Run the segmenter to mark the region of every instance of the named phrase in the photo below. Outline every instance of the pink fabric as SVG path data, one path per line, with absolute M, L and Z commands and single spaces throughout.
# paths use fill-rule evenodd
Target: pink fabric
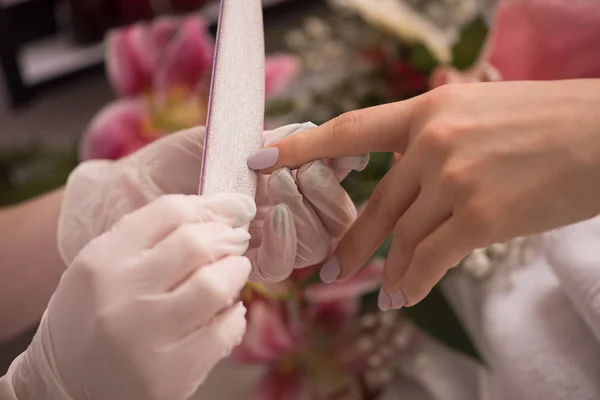
M 573 78 L 585 78 L 600 77 L 600 2 L 596 0 L 504 0 L 498 7 L 490 41 L 487 60 L 499 70 L 504 80 L 551 80 Z
M 434 88 L 444 84 L 478 82 L 504 80 L 548 80 L 594 78 L 600 77 L 600 0 L 505 0 L 500 2 L 496 11 L 494 23 L 479 61 L 470 69 L 462 73 L 448 67 L 439 67 L 430 77 L 430 86 Z

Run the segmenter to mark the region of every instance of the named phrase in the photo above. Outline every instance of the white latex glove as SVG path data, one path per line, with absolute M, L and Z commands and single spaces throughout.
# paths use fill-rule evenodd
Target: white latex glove
M 30 347 L 14 361 L 7 375 L 0 379 L 0 398 L 4 400 L 65 400 L 69 399 L 122 400 L 185 400 L 193 394 L 215 364 L 230 353 L 231 348 L 240 342 L 245 329 L 245 308 L 239 303 L 232 305 L 247 280 L 251 267 L 247 258 L 241 256 L 247 249 L 250 235 L 241 227 L 254 218 L 256 210 L 253 200 L 241 195 L 197 196 L 172 195 L 164 197 L 125 217 L 105 234 L 90 242 L 74 260 L 63 276 Z
M 317 264 L 325 260 L 330 252 L 331 245 L 336 243 L 357 217 L 355 206 L 339 182 L 351 171 L 364 169 L 370 160 L 368 154 L 332 160 L 311 162 L 294 171 L 284 168 L 276 171 L 270 175 L 259 174 L 259 184 L 257 196 L 258 216 L 250 226 L 251 239 L 250 250 L 247 254 L 253 265 L 251 280 L 266 282 L 278 282 L 289 276 L 294 268 L 303 268 Z M 311 123 L 289 125 L 264 133 L 264 147 L 286 137 L 316 127 Z
M 338 182 L 353 169 L 362 170 L 368 162 L 368 155 L 323 162 L 318 161 L 305 165 L 293 174 L 285 168 L 269 176 L 261 176 L 257 195 L 258 215 L 251 225 L 250 231 L 252 238 L 248 254 L 253 266 L 251 279 L 264 282 L 279 281 L 288 276 L 294 268 L 301 268 L 322 262 L 328 255 L 331 242 L 337 240 L 356 217 L 354 205 Z M 59 249 L 67 265 L 88 242 L 105 231 L 124 215 L 133 211 L 166 194 L 197 194 L 204 139 L 204 127 L 198 127 L 168 136 L 117 162 L 102 160 L 83 162 L 71 175 L 67 184 L 59 226 Z M 265 133 L 266 144 L 314 126 L 308 123 L 287 126 Z

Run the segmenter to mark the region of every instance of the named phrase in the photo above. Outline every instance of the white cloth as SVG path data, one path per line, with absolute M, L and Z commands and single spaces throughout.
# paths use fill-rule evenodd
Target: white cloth
M 481 284 L 462 274 L 452 274 L 443 285 L 447 294 L 488 361 L 490 369 L 480 369 L 477 387 L 473 388 L 480 399 L 489 400 L 520 399 L 525 400 L 586 400 L 600 399 L 600 217 L 530 239 L 533 258 L 519 266 L 519 254 L 503 263 L 488 282 Z

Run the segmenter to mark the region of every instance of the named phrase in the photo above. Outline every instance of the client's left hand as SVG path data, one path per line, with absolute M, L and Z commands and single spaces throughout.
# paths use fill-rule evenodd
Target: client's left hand
M 247 255 L 252 262 L 251 279 L 263 282 L 283 281 L 295 268 L 301 268 L 320 263 L 328 256 L 331 243 L 339 239 L 356 218 L 356 211 L 352 202 L 338 182 L 353 169 L 361 170 L 368 162 L 368 155 L 324 161 L 315 161 L 302 166 L 293 172 L 286 168 L 279 170 L 268 176 L 261 176 L 257 195 L 258 215 L 250 226 L 251 244 Z M 168 194 L 197 194 L 203 152 L 204 128 L 198 127 L 168 136 L 119 161 L 96 160 L 82 163 L 70 176 L 66 189 L 59 225 L 59 251 L 68 265 L 87 243 L 107 230 L 124 215 L 142 207 L 159 197 Z M 315 126 L 311 124 L 295 124 L 264 133 L 265 145 Z

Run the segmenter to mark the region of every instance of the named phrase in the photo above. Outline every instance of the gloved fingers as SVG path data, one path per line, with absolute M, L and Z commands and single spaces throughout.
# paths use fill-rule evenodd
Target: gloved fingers
M 186 356 L 181 358 L 187 360 L 191 363 L 180 370 L 196 378 L 198 385 L 204 381 L 207 375 L 220 360 L 228 356 L 233 348 L 241 343 L 246 327 L 246 318 L 245 320 L 246 309 L 240 301 L 238 303 L 219 314 L 211 321 L 208 324 L 187 336 L 175 344 L 174 352 L 178 352 Z M 198 388 L 193 388 L 192 393 Z
M 317 127 L 318 126 L 311 122 L 307 122 L 305 123 L 299 123 L 286 125 L 273 130 L 265 131 L 263 134 L 263 146 L 266 147 L 271 145 L 293 134 Z
M 184 337 L 206 325 L 215 315 L 231 306 L 248 280 L 251 269 L 250 261 L 246 257 L 238 256 L 229 256 L 197 270 L 191 275 L 169 295 L 166 302 L 169 312 L 167 326 L 178 331 L 176 336 Z
M 137 256 L 141 251 L 152 247 L 183 224 L 207 222 L 211 221 L 218 222 L 234 227 L 240 227 L 248 223 L 253 219 L 256 212 L 256 207 L 253 200 L 247 196 L 230 194 L 223 194 L 211 196 L 196 196 L 174 195 L 164 196 L 144 207 L 124 217 L 112 227 L 110 231 L 90 244 L 99 251 L 92 251 L 94 255 L 104 260 L 110 259 L 121 261 L 126 258 Z M 110 248 L 110 254 L 105 250 Z
M 328 233 L 315 211 L 307 199 L 300 193 L 295 180 L 290 170 L 286 168 L 283 168 L 274 172 L 270 175 L 268 191 L 270 200 L 272 204 L 278 204 L 282 203 L 286 205 L 292 214 L 296 231 L 297 245 L 295 268 L 301 268 L 311 266 L 323 261 L 329 252 L 330 244 L 330 238 Z
M 326 164 L 332 169 L 335 175 L 339 182 L 343 181 L 351 171 L 363 171 L 367 166 L 369 162 L 370 158 L 370 154 L 364 154 L 362 155 L 344 157 L 336 159 L 328 160 Z
M 169 135 L 154 142 L 118 162 L 125 170 L 131 170 L 137 187 L 139 187 L 157 197 L 164 194 L 197 194 L 203 153 L 205 130 L 203 125 Z M 154 200 L 150 197 L 149 201 Z
M 153 293 L 160 293 L 173 290 L 177 291 L 176 286 L 183 284 L 197 270 L 216 261 L 228 256 L 240 256 L 244 254 L 248 247 L 250 236 L 248 232 L 241 228 L 232 228 L 227 225 L 216 222 L 207 222 L 209 223 L 185 224 L 181 226 L 151 249 L 143 253 L 139 263 L 135 264 L 136 274 L 142 274 L 141 278 L 136 279 L 141 287 L 142 292 Z
M 338 181 L 332 170 L 321 161 L 314 161 L 304 165 L 298 170 L 297 177 L 297 182 L 301 192 L 310 202 L 333 241 L 339 240 L 351 225 L 357 216 L 355 205 Z
M 250 275 L 250 280 L 265 283 L 269 283 L 280 282 L 286 278 L 292 273 L 295 263 L 297 248 L 297 239 L 294 221 L 292 214 L 288 207 L 284 204 L 279 204 L 271 208 L 265 219 L 263 226 L 263 237 L 260 245 L 246 253 L 252 264 L 252 271 Z
M 366 167 L 369 161 L 369 154 L 363 154 L 365 155 L 352 156 L 340 158 L 339 159 L 327 160 L 327 164 L 332 168 L 339 181 L 343 180 L 352 170 L 361 171 Z M 305 123 L 287 125 L 273 130 L 264 132 L 263 137 L 263 146 L 266 147 L 284 139 L 289 136 L 318 127 L 313 123 L 307 122 Z

